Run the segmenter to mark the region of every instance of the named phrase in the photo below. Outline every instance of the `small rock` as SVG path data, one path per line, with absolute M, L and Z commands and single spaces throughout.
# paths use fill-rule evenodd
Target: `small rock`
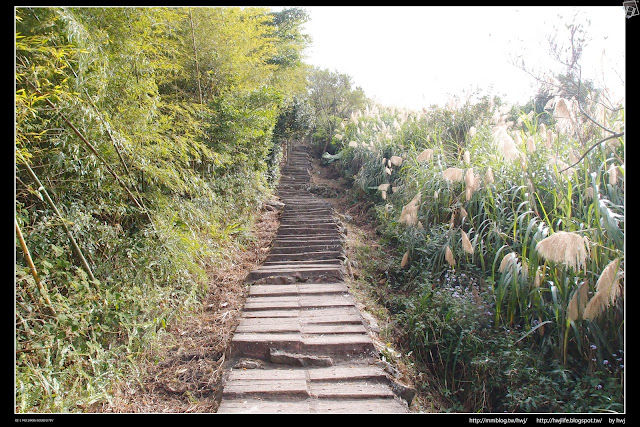
M 234 366 L 234 368 L 239 369 L 262 369 L 263 367 L 263 362 L 259 360 L 251 359 L 240 359 Z
M 392 391 L 398 396 L 406 401 L 410 407 L 412 401 L 416 394 L 416 390 L 414 388 L 392 381 L 391 384 Z
M 294 353 L 290 353 L 271 348 L 270 351 L 270 361 L 273 363 L 297 366 L 333 366 L 333 360 L 327 356 L 306 355 Z

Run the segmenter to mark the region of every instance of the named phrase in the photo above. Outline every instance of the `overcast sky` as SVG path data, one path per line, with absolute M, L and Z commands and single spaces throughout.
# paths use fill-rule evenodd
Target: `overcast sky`
M 356 85 L 363 88 L 367 96 L 383 104 L 419 109 L 434 104 L 443 105 L 451 95 L 480 89 L 482 94 L 496 94 L 510 102 L 524 103 L 534 94 L 533 79 L 508 61 L 521 54 L 526 64 L 549 68 L 547 37 L 558 22 L 558 13 L 570 20 L 577 9 L 590 23 L 588 30 L 589 43 L 584 54 L 583 69 L 589 78 L 602 80 L 601 73 L 587 72 L 587 68 L 601 69 L 604 61 L 605 81 L 623 97 L 625 22 L 624 10 L 621 6 L 593 7 L 445 7 L 419 6 L 415 7 L 363 6 L 338 7 L 332 6 L 304 7 L 311 17 L 305 28 L 314 41 L 307 51 L 307 63 L 350 75 Z

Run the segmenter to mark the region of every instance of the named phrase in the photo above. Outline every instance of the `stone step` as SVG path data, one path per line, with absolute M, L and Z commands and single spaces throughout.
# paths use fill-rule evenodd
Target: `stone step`
M 324 259 L 317 259 L 317 258 L 309 260 L 270 260 L 268 259 L 263 262 L 263 266 L 269 267 L 276 266 L 285 266 L 289 267 L 296 266 L 304 267 L 308 266 L 312 264 L 324 266 L 342 266 L 343 264 L 342 260 L 334 258 Z
M 235 332 L 232 340 L 231 357 L 241 357 L 268 360 L 271 348 L 287 352 L 302 353 L 312 355 L 325 355 L 340 360 L 347 358 L 368 358 L 375 354 L 375 349 L 368 335 L 351 333 L 303 336 L 304 334 L 292 332 L 276 333 L 250 333 Z
M 276 269 L 260 269 L 252 271 L 245 279 L 245 283 L 253 283 L 257 282 L 262 283 L 288 283 L 292 281 L 312 281 L 330 282 L 339 281 L 344 279 L 344 272 L 342 268 L 320 267 L 307 267 L 289 268 L 281 267 Z
M 339 225 L 334 221 L 324 221 L 312 222 L 310 219 L 305 222 L 301 222 L 290 220 L 286 220 L 281 223 L 278 233 L 282 230 L 298 230 L 300 229 L 309 231 L 312 230 L 323 230 L 327 231 L 340 230 Z M 300 234 L 299 232 L 294 234 Z
M 288 261 L 326 260 L 333 259 L 339 259 L 344 256 L 344 252 L 340 251 L 314 251 L 312 252 L 299 252 L 284 254 L 270 253 L 265 260 L 265 263 Z
M 286 166 L 282 167 L 278 193 L 284 206 L 280 214 L 280 225 L 268 254 L 262 265 L 248 274 L 244 282 L 250 284 L 248 295 L 232 339 L 224 376 L 222 398 L 217 413 L 328 413 L 381 412 L 396 413 L 407 412 L 407 406 L 395 396 L 389 379 L 381 366 L 372 364 L 377 354 L 364 321 L 344 281 L 344 227 L 335 217 L 330 204 L 309 192 L 311 161 L 306 147 L 293 146 Z M 246 365 L 256 367 L 255 358 L 260 360 L 260 369 L 247 369 Z M 252 363 L 245 365 L 238 362 L 247 359 Z
M 329 294 L 326 293 L 322 294 L 272 295 L 250 297 L 246 300 L 243 311 L 264 310 L 301 309 L 310 309 L 332 307 L 341 307 L 354 305 L 353 301 L 348 293 L 338 294 Z
M 249 288 L 249 296 L 272 296 L 295 295 L 318 294 L 341 293 L 348 293 L 348 289 L 344 283 L 331 283 L 315 284 L 312 283 L 308 284 L 266 285 L 254 285 Z

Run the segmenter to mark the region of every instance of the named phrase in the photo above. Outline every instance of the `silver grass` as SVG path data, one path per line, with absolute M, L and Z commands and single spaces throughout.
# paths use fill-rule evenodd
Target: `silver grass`
M 480 185 L 480 179 L 473 174 L 473 168 L 470 168 L 466 171 L 464 179 L 466 187 L 465 189 L 466 199 L 467 201 L 471 199 L 472 194 L 479 189 Z
M 539 242 L 536 246 L 536 251 L 544 258 L 548 260 L 561 263 L 576 270 L 578 270 L 586 264 L 587 259 L 590 254 L 589 240 L 585 237 L 573 232 L 559 231 L 555 233 Z
M 443 172 L 443 178 L 448 181 L 454 182 L 458 182 L 463 180 L 463 170 L 459 168 L 456 168 L 452 167 L 447 169 Z
M 415 197 L 406 205 L 402 209 L 400 217 L 399 222 L 404 223 L 411 226 L 416 225 L 418 221 L 417 214 L 419 209 L 419 205 L 421 194 L 417 193 Z
M 572 321 L 576 321 L 581 317 L 584 312 L 587 305 L 588 299 L 588 284 L 584 281 L 575 292 L 573 296 L 568 305 L 567 312 L 568 310 L 568 318 Z
M 463 248 L 467 253 L 471 254 L 475 253 L 472 245 L 466 233 L 461 229 L 462 243 Z
M 583 319 L 591 320 L 598 316 L 607 308 L 613 305 L 616 299 L 621 293 L 621 287 L 619 283 L 620 278 L 619 269 L 620 259 L 615 259 L 606 266 L 600 276 L 596 284 L 596 293 L 588 303 L 585 308 L 583 315 Z
M 401 268 L 405 268 L 408 264 L 409 257 L 409 253 L 410 252 L 406 251 L 403 256 L 400 266 Z
M 430 161 L 433 157 L 433 149 L 425 149 L 423 152 L 418 155 L 417 160 L 419 162 L 423 162 Z
M 499 272 L 503 273 L 505 269 L 510 263 L 514 263 L 517 262 L 517 254 L 514 252 L 510 252 L 504 256 L 499 267 Z
M 451 267 L 454 267 L 455 265 L 455 260 L 452 252 L 448 245 L 447 245 L 445 249 L 445 258 Z
M 554 139 L 554 134 L 552 130 L 548 128 L 545 143 L 546 148 L 552 148 L 552 144 Z

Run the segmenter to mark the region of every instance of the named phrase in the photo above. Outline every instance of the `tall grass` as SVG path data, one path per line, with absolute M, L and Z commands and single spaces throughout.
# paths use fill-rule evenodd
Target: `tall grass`
M 412 272 L 427 270 L 435 282 L 446 274 L 478 271 L 487 287 L 488 303 L 493 305 L 492 324 L 497 336 L 505 329 L 520 331 L 517 343 L 539 354 L 552 357 L 562 368 L 592 375 L 599 371 L 618 378 L 623 371 L 602 363 L 624 346 L 624 160 L 624 140 L 621 136 L 603 142 L 588 150 L 593 143 L 611 135 L 574 115 L 570 124 L 562 114 L 572 103 L 561 100 L 558 108 L 537 114 L 483 103 L 466 104 L 456 110 L 438 109 L 416 113 L 376 107 L 353 117 L 345 129 L 340 167 L 361 191 L 377 203 L 381 226 L 397 245 L 410 281 Z M 461 360 L 459 351 L 465 338 L 461 334 L 446 356 L 439 352 L 447 372 Z M 433 363 L 434 359 L 418 349 L 434 340 L 425 329 L 410 348 Z M 436 309 L 426 292 L 410 311 Z M 606 121 L 619 127 L 624 119 L 623 108 L 608 114 Z M 404 325 L 415 332 L 417 322 Z M 424 274 L 414 274 L 415 280 L 423 280 Z M 615 401 L 622 401 L 619 387 Z M 417 286 L 418 292 L 424 292 L 425 286 Z M 590 140 L 579 139 L 589 133 Z M 403 162 L 389 162 L 392 157 Z

